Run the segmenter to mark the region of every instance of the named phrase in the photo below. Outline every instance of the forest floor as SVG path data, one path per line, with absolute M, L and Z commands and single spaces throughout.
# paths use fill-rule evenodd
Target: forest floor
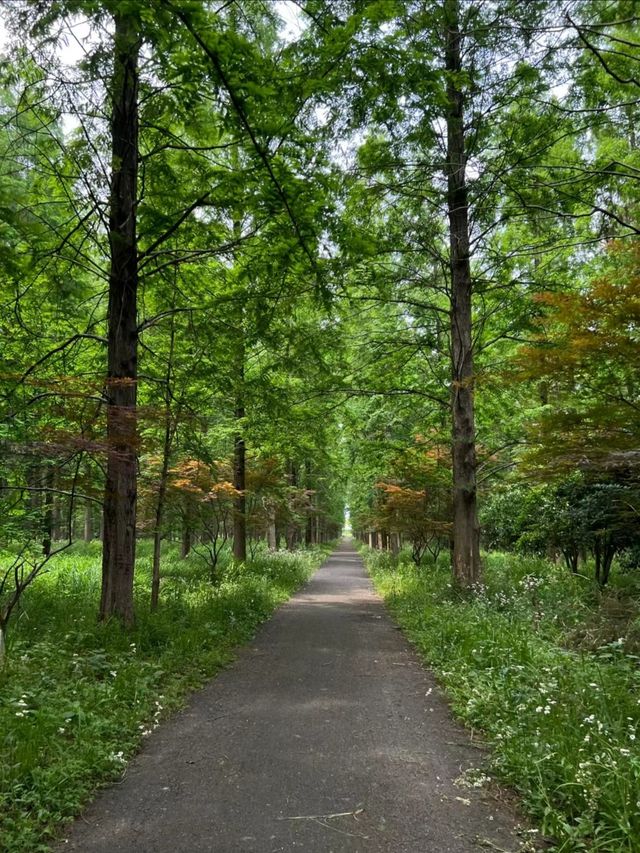
M 396 557 L 387 552 L 363 549 L 362 554 L 379 593 L 421 658 L 445 691 L 453 711 L 472 731 L 481 731 L 490 749 L 485 774 L 518 793 L 521 807 L 533 818 L 539 831 L 528 834 L 553 844 L 554 853 L 585 851 L 608 853 L 640 853 L 640 595 L 637 573 L 617 565 L 610 588 L 600 589 L 593 577 L 593 564 L 583 565 L 579 574 L 541 557 L 495 552 L 484 554 L 484 579 L 469 596 L 452 587 L 448 554 L 417 569 L 406 550 Z
M 59 850 L 89 853 L 179 853 L 255 851 L 261 853 L 302 849 L 319 853 L 362 851 L 466 853 L 483 849 L 509 851 L 527 849 L 517 827 L 518 815 L 496 790 L 483 784 L 483 750 L 453 719 L 432 678 L 388 616 L 365 573 L 362 560 L 349 543 L 343 543 L 306 586 L 275 614 L 232 666 L 194 695 L 188 707 L 148 737 L 142 752 L 129 765 L 120 783 L 102 792 L 70 830 Z

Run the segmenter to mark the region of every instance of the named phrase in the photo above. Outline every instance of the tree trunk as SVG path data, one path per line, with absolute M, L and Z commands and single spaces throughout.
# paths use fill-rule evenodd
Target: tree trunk
M 181 558 L 184 559 L 189 555 L 191 549 L 192 539 L 192 535 L 190 527 L 189 528 L 188 518 L 184 517 L 183 520 L 181 544 Z
M 291 551 L 295 550 L 298 540 L 299 530 L 296 524 L 291 524 L 287 527 L 286 538 L 286 544 L 287 550 Z
M 563 548 L 563 554 L 567 567 L 572 573 L 576 574 L 578 571 L 578 565 L 579 553 L 578 549 L 574 548 Z
M 239 431 L 234 438 L 234 487 L 240 493 L 234 500 L 233 531 L 233 555 L 235 560 L 239 562 L 246 562 L 246 497 L 245 493 L 246 485 L 246 448 L 243 435 Z M 242 401 L 239 397 L 234 415 L 238 424 L 242 424 L 245 415 L 245 411 Z
M 140 43 L 136 13 L 124 9 L 115 13 L 111 132 L 112 146 L 112 170 L 110 196 L 109 237 L 110 261 L 108 321 L 108 362 L 105 392 L 107 403 L 107 466 L 103 515 L 104 531 L 100 617 L 103 621 L 115 615 L 129 627 L 133 622 L 133 579 L 135 562 L 137 479 L 137 290 L 138 282 L 136 222 L 138 151 L 138 57 Z
M 44 556 L 49 556 L 52 548 L 53 532 L 53 523 L 54 519 L 53 508 L 54 470 L 52 466 L 47 466 L 45 470 L 44 480 L 43 484 L 45 488 L 44 496 L 43 529 L 43 552 Z
M 277 548 L 276 519 L 275 521 L 275 508 L 270 508 L 268 512 L 267 529 L 266 533 L 267 545 L 270 550 L 276 550 Z
M 600 582 L 602 588 L 608 584 L 613 559 L 615 555 L 616 551 L 615 547 L 611 545 L 607 545 L 604 550 L 602 572 Z
M 600 541 L 599 537 L 596 537 L 593 550 L 594 554 L 595 562 L 595 578 L 598 584 L 601 586 L 601 552 Z
M 165 434 L 163 460 L 163 464 L 160 479 L 154 524 L 151 595 L 150 606 L 152 612 L 157 610 L 159 601 L 160 579 L 160 567 L 162 532 L 162 520 L 165 502 L 170 444 L 170 425 L 165 426 Z
M 294 461 L 289 459 L 286 466 L 287 472 L 287 476 L 291 489 L 289 500 L 289 508 L 291 517 L 287 524 L 285 531 L 285 540 L 287 550 L 294 550 L 298 540 L 299 531 L 296 519 L 296 495 L 299 482 L 298 474 L 298 470 Z
M 84 524 L 84 541 L 88 542 L 92 541 L 93 537 L 93 524 L 92 509 L 91 502 L 87 501 L 85 505 Z
M 170 320 L 170 334 L 169 349 L 165 379 L 164 392 L 165 400 L 163 454 L 155 516 L 151 595 L 150 606 L 152 611 L 157 610 L 159 600 L 160 580 L 160 568 L 162 525 L 167 489 L 169 466 L 173 432 L 171 414 L 172 388 L 171 388 L 175 339 L 175 314 L 172 314 Z M 175 308 L 175 280 L 174 283 L 174 300 L 171 308 Z
M 29 532 L 35 537 L 44 537 L 42 509 L 42 500 L 43 492 L 41 491 L 44 481 L 44 476 L 36 462 L 28 462 L 25 474 L 25 478 L 29 491 L 27 492 L 26 501 L 29 513 L 29 522 L 28 520 Z
M 57 541 L 63 538 L 63 535 L 61 531 L 61 503 L 60 496 L 54 493 L 52 496 L 52 540 Z M 53 483 L 54 489 L 59 488 L 59 476 L 57 470 L 55 471 Z
M 240 299 L 237 326 L 238 343 L 235 356 L 236 362 L 236 374 L 235 409 L 236 431 L 234 438 L 234 461 L 233 465 L 234 487 L 239 493 L 234 500 L 233 527 L 233 555 L 235 560 L 242 563 L 246 561 L 247 548 L 246 513 L 246 448 L 244 436 L 245 403 L 244 398 L 245 360 L 244 327 L 244 304 Z M 234 233 L 239 238 L 241 229 L 239 219 L 234 224 Z
M 472 290 L 468 211 L 468 191 L 465 172 L 466 160 L 465 148 L 464 101 L 460 78 L 461 67 L 461 37 L 459 27 L 459 0 L 445 0 L 445 13 L 447 25 L 445 57 L 448 75 L 447 90 L 447 203 L 449 224 L 451 283 L 451 340 L 452 374 L 451 402 L 452 414 L 453 522 L 453 579 L 460 587 L 469 587 L 481 579 L 479 522 L 477 515 L 473 345 L 472 338 Z

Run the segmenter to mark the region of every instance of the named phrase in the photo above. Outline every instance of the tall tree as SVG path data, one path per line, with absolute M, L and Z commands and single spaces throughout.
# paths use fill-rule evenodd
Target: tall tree
M 445 50 L 447 113 L 446 117 L 447 131 L 446 166 L 451 278 L 450 302 L 452 378 L 451 384 L 453 491 L 453 574 L 459 585 L 468 586 L 478 581 L 481 573 L 479 525 L 477 507 L 474 389 L 474 362 L 472 332 L 472 280 L 470 258 L 469 202 L 466 175 L 467 162 L 464 94 L 463 89 L 459 0 L 445 0 L 446 45 Z
M 111 89 L 111 121 L 112 169 L 109 208 L 109 248 L 110 254 L 107 377 L 105 391 L 107 410 L 107 462 L 105 486 L 102 584 L 100 618 L 104 620 L 116 615 L 128 626 L 133 622 L 133 580 L 135 560 L 137 479 L 137 423 L 138 333 L 137 310 L 138 275 L 137 215 L 138 193 L 138 95 L 139 77 L 138 64 L 141 39 L 138 13 L 130 8 L 118 7 L 114 15 L 114 35 L 113 74 Z

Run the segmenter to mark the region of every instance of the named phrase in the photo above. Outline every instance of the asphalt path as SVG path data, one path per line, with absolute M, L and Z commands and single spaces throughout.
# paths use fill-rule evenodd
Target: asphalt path
M 274 853 L 282 851 L 379 853 L 478 853 L 483 850 L 519 851 L 522 841 L 513 831 L 518 820 L 512 809 L 488 787 L 468 787 L 464 771 L 482 765 L 483 752 L 453 719 L 433 680 L 387 614 L 351 544 L 344 542 L 315 574 L 311 581 L 267 622 L 231 666 L 193 696 L 187 708 L 157 729 L 128 767 L 121 783 L 103 791 L 70 830 L 59 850 L 92 853 Z

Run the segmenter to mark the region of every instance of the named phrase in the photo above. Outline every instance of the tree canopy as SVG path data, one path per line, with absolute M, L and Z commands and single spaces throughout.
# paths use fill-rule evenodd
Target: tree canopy
M 454 581 L 469 590 L 482 579 L 481 545 L 533 543 L 532 527 L 514 518 L 510 536 L 497 534 L 495 509 L 509 494 L 578 503 L 588 518 L 563 539 L 550 521 L 537 538 L 564 548 L 580 534 L 601 564 L 608 542 L 616 553 L 633 548 L 638 504 L 638 116 L 640 108 L 640 49 L 634 3 L 473 1 L 313 0 L 280 3 L 118 0 L 15 1 L 7 5 L 0 132 L 0 270 L 2 349 L 0 375 L 0 539 L 17 556 L 1 585 L 1 630 L 21 593 L 56 551 L 81 536 L 103 539 L 101 618 L 132 624 L 136 540 L 149 536 L 155 540 L 153 607 L 161 602 L 160 542 L 173 537 L 207 555 L 214 583 L 219 550 L 231 544 L 239 565 L 258 542 L 293 547 L 338 536 L 348 505 L 355 533 L 372 545 L 393 549 L 409 543 L 417 565 L 450 553 Z

